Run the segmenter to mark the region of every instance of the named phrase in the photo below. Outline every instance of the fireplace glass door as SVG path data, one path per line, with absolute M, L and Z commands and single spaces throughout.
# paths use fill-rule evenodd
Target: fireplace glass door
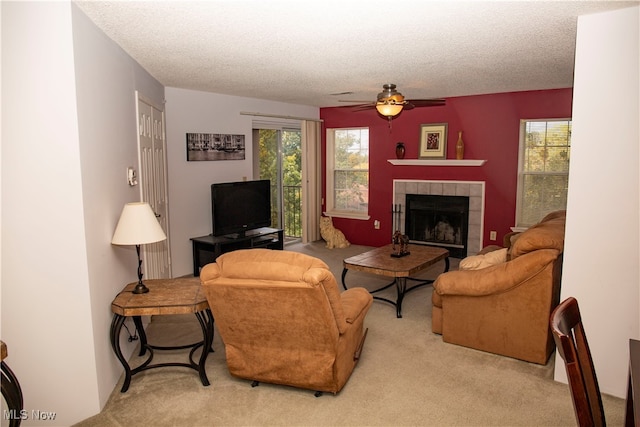
M 448 196 L 407 194 L 406 199 L 405 232 L 409 237 L 412 243 L 425 244 L 444 247 L 448 249 L 451 257 L 464 258 L 467 253 L 469 198 L 465 196 Z

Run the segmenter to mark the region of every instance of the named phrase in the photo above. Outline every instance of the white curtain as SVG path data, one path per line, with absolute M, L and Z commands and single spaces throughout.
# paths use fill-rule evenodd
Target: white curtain
M 302 242 L 307 243 L 319 240 L 320 238 L 319 220 L 321 212 L 321 121 L 303 120 L 301 128 L 302 134 L 302 201 Z

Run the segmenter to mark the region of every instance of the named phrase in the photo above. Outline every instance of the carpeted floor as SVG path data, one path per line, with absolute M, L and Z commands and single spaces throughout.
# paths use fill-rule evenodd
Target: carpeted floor
M 84 427 L 99 426 L 413 426 L 421 425 L 496 426 L 572 426 L 576 424 L 568 387 L 552 380 L 554 356 L 545 367 L 445 343 L 430 330 L 430 309 L 431 287 L 427 286 L 410 293 L 405 299 L 402 319 L 396 319 L 394 306 L 375 300 L 365 322 L 369 330 L 361 360 L 343 390 L 337 395 L 326 394 L 316 399 L 311 391 L 267 384 L 252 388 L 250 382 L 231 377 L 226 368 L 223 345 L 217 333 L 214 342 L 215 351 L 207 360 L 207 373 L 212 385 L 203 388 L 196 372 L 182 368 L 165 368 L 146 371 L 134 376 L 128 393 L 120 393 L 121 378 L 103 412 L 76 425 Z M 147 330 L 149 342 L 160 345 L 193 340 L 201 334 L 195 316 L 165 316 L 154 318 Z M 320 242 L 306 245 L 300 244 L 289 245 L 286 249 L 311 254 L 326 261 L 339 282 L 343 259 L 369 249 L 361 246 L 329 250 Z M 609 426 L 623 425 L 624 400 L 605 395 L 603 399 Z M 346 279 L 349 286 L 364 285 L 372 291 L 388 281 L 365 273 L 349 272 Z M 184 352 L 174 351 L 163 354 L 157 352 L 155 361 L 182 361 L 186 356 Z M 444 269 L 442 263 L 425 272 L 424 277 L 435 277 Z M 135 365 L 140 359 L 134 355 L 130 362 Z M 394 291 L 389 289 L 389 297 L 394 298 Z M 458 264 L 453 259 L 452 270 Z

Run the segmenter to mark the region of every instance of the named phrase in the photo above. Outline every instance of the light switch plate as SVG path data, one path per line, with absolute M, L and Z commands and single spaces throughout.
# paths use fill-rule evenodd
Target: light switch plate
M 137 179 L 137 174 L 136 170 L 132 167 L 128 167 L 127 170 L 127 182 L 130 186 L 134 186 L 138 184 Z

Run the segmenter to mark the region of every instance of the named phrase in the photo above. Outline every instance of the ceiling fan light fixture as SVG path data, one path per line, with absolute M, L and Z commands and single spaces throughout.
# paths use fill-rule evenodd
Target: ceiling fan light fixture
M 376 104 L 377 111 L 382 115 L 386 117 L 393 117 L 397 115 L 401 112 L 403 108 L 403 104 L 389 103 L 385 102 L 381 103 L 380 102 Z
M 387 118 L 390 124 L 393 118 L 401 113 L 405 109 L 409 110 L 418 107 L 440 106 L 445 105 L 445 99 L 420 99 L 406 100 L 402 93 L 398 92 L 395 84 L 383 84 L 383 91 L 379 93 L 375 102 L 361 101 L 352 101 L 339 100 L 342 102 L 360 102 L 360 105 L 354 105 L 355 111 L 359 111 L 371 109 L 375 107 L 378 113 L 383 117 Z
M 396 84 L 385 84 L 383 87 L 383 91 L 378 94 L 376 106 L 377 111 L 382 115 L 389 118 L 396 116 L 401 112 L 405 103 L 406 103 L 403 95 L 396 90 Z

